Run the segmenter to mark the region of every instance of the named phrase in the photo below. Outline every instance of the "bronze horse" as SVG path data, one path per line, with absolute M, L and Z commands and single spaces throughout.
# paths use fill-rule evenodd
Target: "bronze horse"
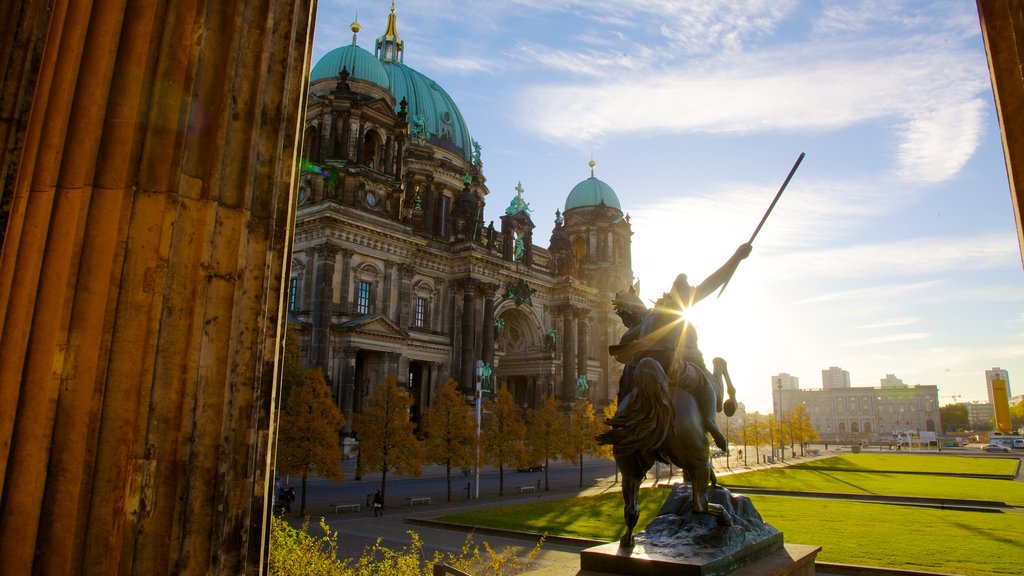
M 709 433 L 721 450 L 728 450 L 727 441 L 715 422 L 715 413 L 724 411 L 730 417 L 736 409 L 735 394 L 725 361 L 718 357 L 713 360 L 714 373 L 707 370 L 697 344 L 696 330 L 681 316 L 684 310 L 723 284 L 741 259 L 749 253 L 749 245 L 743 245 L 723 267 L 696 288 L 689 286 L 685 275 L 679 275 L 671 291 L 648 311 L 634 291 L 616 296 L 616 310 L 629 329 L 617 345 L 609 347 L 610 353 L 626 365 L 620 381 L 617 413 L 605 422 L 611 429 L 598 436 L 598 442 L 612 445 L 615 460 L 623 476 L 622 488 L 626 529 L 620 541 L 622 546 L 634 546 L 633 530 L 639 518 L 639 487 L 648 470 L 658 461 L 678 466 L 692 485 L 692 511 L 699 513 L 710 513 L 727 522 L 729 518 L 720 507 L 708 503 L 707 486 L 717 481 L 710 464 Z M 726 385 L 729 398 L 723 402 Z
M 689 391 L 669 384 L 669 380 L 661 364 L 653 358 L 643 358 L 636 363 L 635 367 L 627 366 L 628 375 L 623 376 L 619 408 L 615 416 L 605 422 L 612 428 L 598 437 L 600 442 L 612 445 L 615 461 L 622 474 L 622 490 L 626 528 L 620 540 L 622 546 L 630 547 L 634 545 L 633 531 L 639 519 L 639 488 L 646 474 L 657 460 L 681 468 L 692 487 L 692 511 L 702 513 L 710 513 L 720 518 L 727 518 L 719 506 L 708 503 L 707 486 L 716 483 L 716 477 L 710 463 L 708 434 L 703 425 L 698 403 Z M 725 373 L 725 361 L 715 357 L 714 363 L 716 379 L 720 384 Z

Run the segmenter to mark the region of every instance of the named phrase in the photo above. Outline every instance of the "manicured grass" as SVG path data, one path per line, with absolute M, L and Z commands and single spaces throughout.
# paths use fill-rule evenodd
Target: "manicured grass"
M 753 495 L 751 499 L 765 521 L 782 531 L 786 542 L 822 546 L 819 561 L 985 576 L 1021 573 L 1021 535 L 1024 531 L 1024 513 L 961 512 L 905 506 L 859 503 L 820 499 Z M 484 526 L 613 541 L 619 537 L 623 528 L 621 499 L 616 492 L 602 495 L 536 503 L 448 515 L 440 520 L 478 526 Z M 669 490 L 661 488 L 642 491 L 641 500 L 642 515 L 638 526 L 643 527 L 657 512 Z
M 1019 458 L 1008 458 L 932 455 L 911 455 L 880 453 L 862 453 L 860 454 L 848 454 L 796 464 L 789 467 L 800 469 L 839 469 L 855 471 L 904 472 L 950 474 L 968 474 L 1011 475 L 1015 474 Z
M 984 576 L 1022 574 L 1024 513 L 1018 511 L 1003 513 L 964 512 L 904 506 L 846 502 L 833 500 L 752 495 L 751 500 L 766 521 L 783 532 L 786 543 L 822 545 L 818 560 L 827 562 Z
M 742 492 L 742 488 L 756 488 L 810 492 L 927 497 L 1001 501 L 1013 506 L 1024 506 L 1024 483 L 1011 480 L 1002 480 L 967 478 L 951 476 L 893 474 L 877 472 L 852 472 L 793 468 L 772 469 L 725 476 L 719 479 L 720 484 L 734 491 Z
M 541 501 L 506 507 L 464 512 L 444 516 L 439 520 L 463 524 L 560 535 L 599 540 L 617 540 L 624 529 L 622 498 L 617 487 L 599 495 L 550 501 Z M 643 489 L 640 500 L 641 514 L 638 526 L 643 526 L 655 517 L 670 490 L 669 488 Z

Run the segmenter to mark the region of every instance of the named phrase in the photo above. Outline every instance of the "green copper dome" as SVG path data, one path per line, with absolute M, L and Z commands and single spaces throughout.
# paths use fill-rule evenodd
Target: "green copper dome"
M 390 88 L 390 80 L 381 63 L 374 55 L 355 44 L 350 44 L 330 51 L 319 60 L 312 70 L 310 77 L 311 83 L 321 79 L 337 77 L 343 69 L 347 70 L 350 77 L 367 81 L 385 88 Z
M 459 155 L 467 161 L 472 161 L 473 146 L 466 122 L 452 98 L 434 80 L 403 64 L 405 47 L 397 31 L 396 9 L 393 2 L 385 32 L 375 41 L 375 53 L 372 54 L 356 45 L 357 35 L 361 28 L 357 21 L 352 24 L 353 39 L 352 44 L 332 50 L 319 60 L 311 72 L 310 82 L 336 76 L 346 67 L 351 76 L 374 83 L 389 90 L 394 97 L 396 112 L 404 98 L 407 103 L 408 121 L 411 136 L 425 139 L 428 143 Z
M 619 199 L 613 189 L 607 184 L 591 175 L 591 177 L 577 184 L 568 195 L 565 205 L 566 212 L 574 208 L 603 205 L 621 210 Z
M 383 68 L 390 80 L 390 90 L 398 104 L 404 99 L 408 102 L 408 122 L 412 131 L 418 130 L 421 122 L 429 143 L 458 154 L 467 160 L 471 159 L 472 143 L 467 124 L 454 101 L 441 86 L 425 75 L 401 63 L 384 61 Z

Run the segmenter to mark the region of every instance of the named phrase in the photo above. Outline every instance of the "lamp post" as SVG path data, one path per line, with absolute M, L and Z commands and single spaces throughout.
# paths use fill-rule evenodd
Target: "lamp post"
M 782 388 L 783 388 L 781 377 L 778 382 L 779 398 L 779 410 L 778 414 L 779 428 L 779 436 L 780 456 L 783 463 L 785 463 L 784 452 L 783 416 Z
M 477 428 L 476 433 L 476 450 L 475 473 L 475 482 L 474 499 L 479 499 L 480 476 L 480 455 L 481 421 L 482 387 L 481 378 L 483 367 L 483 360 L 477 360 L 475 367 L 475 407 Z

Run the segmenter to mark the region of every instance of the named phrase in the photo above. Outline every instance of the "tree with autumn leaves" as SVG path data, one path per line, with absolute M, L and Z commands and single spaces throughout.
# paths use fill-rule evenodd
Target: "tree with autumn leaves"
M 302 476 L 300 514 L 305 515 L 307 481 L 310 473 L 334 481 L 340 481 L 344 478 L 341 469 L 342 451 L 340 444 L 340 432 L 345 420 L 333 401 L 321 370 L 316 368 L 306 372 L 303 382 L 291 386 L 281 412 L 277 453 L 277 468 L 286 474 Z
M 599 454 L 599 445 L 595 437 L 608 428 L 596 416 L 592 405 L 588 399 L 577 399 L 566 416 L 566 424 L 562 452 L 566 459 L 577 464 L 579 472 L 579 487 L 583 487 L 583 458 L 586 454 Z
M 381 472 L 381 495 L 386 496 L 386 479 L 389 471 L 395 471 L 402 475 L 418 477 L 423 456 L 419 442 L 414 433 L 415 426 L 410 420 L 410 412 L 413 402 L 407 391 L 399 387 L 394 375 L 388 375 L 382 384 L 378 385 L 370 396 L 362 412 L 354 415 L 353 429 L 360 444 L 360 454 L 356 474 L 361 475 L 364 470 L 377 470 Z
M 504 495 L 504 470 L 506 465 L 518 466 L 525 460 L 526 452 L 523 443 L 526 431 L 526 426 L 523 417 L 510 392 L 503 388 L 498 393 L 496 399 L 484 401 L 483 409 L 487 416 L 482 422 L 481 441 L 482 460 L 497 467 L 499 472 L 499 495 Z
M 549 490 L 549 479 L 548 472 L 551 461 L 559 458 L 561 454 L 565 429 L 565 424 L 563 416 L 559 408 L 559 401 L 549 394 L 542 401 L 540 406 L 527 412 L 527 421 L 528 425 L 525 437 L 525 443 L 530 463 L 542 463 L 544 467 L 544 491 Z
M 426 410 L 424 421 L 424 429 L 427 436 L 424 443 L 427 461 L 445 466 L 447 486 L 447 502 L 452 500 L 452 469 L 470 466 L 475 462 L 476 448 L 476 421 L 472 408 L 466 403 L 465 396 L 457 390 L 455 380 L 449 379 L 439 392 L 433 405 Z

